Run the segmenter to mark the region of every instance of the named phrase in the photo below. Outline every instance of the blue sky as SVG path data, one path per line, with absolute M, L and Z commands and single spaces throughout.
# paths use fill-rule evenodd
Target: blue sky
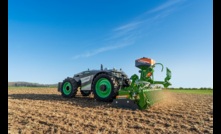
M 171 69 L 172 73 L 171 83 L 173 87 L 213 87 L 213 4 L 212 0 L 129 0 L 95 0 L 91 1 L 87 0 L 70 0 L 62 1 L 56 0 L 52 1 L 32 0 L 24 0 L 20 1 L 14 0 L 8 0 L 8 81 L 20 81 L 35 82 L 45 84 L 53 84 L 63 80 L 67 77 L 71 77 L 76 73 L 89 69 L 99 69 L 101 62 L 104 67 L 118 69 L 122 68 L 129 77 L 133 74 L 138 74 L 138 68 L 135 67 L 135 59 L 143 57 L 149 57 Z M 166 75 L 165 69 L 162 73 L 159 65 L 155 70 L 155 80 L 163 80 Z

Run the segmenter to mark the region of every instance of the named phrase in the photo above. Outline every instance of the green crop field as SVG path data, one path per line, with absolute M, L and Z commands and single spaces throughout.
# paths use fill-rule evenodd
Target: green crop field
M 204 94 L 213 95 L 213 90 L 192 90 L 184 89 L 186 90 L 172 89 L 174 90 L 169 90 L 167 91 L 179 93 L 184 93 L 197 94 Z

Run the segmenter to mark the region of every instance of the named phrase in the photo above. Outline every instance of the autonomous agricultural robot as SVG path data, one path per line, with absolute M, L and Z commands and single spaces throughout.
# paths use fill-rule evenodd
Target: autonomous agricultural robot
M 163 85 L 164 88 L 166 88 L 172 84 L 168 81 L 171 79 L 171 73 L 170 69 L 166 68 L 166 76 L 164 81 L 154 81 L 154 67 L 161 64 L 163 72 L 163 64 L 159 63 L 154 63 L 156 62 L 152 59 L 144 57 L 135 60 L 135 67 L 139 68 L 140 78 L 136 73 L 129 78 L 124 71 L 115 69 L 106 69 L 108 68 L 103 69 L 103 64 L 99 70 L 87 70 L 76 74 L 72 77 L 68 77 L 61 82 L 58 83 L 58 91 L 61 92 L 61 95 L 66 98 L 70 98 L 75 97 L 78 90 L 80 91 L 83 96 L 88 96 L 92 93 L 97 101 L 112 102 L 113 106 L 122 107 L 122 108 L 141 109 L 141 110 L 149 108 L 152 105 L 162 99 L 162 88 L 158 85 Z

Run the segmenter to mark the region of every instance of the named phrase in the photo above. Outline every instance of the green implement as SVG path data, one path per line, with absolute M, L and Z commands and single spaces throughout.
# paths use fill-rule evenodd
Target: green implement
M 155 63 L 155 61 L 151 59 L 145 57 L 135 60 L 135 66 L 139 68 L 140 78 L 135 74 L 130 77 L 131 81 L 132 80 L 131 84 L 127 87 L 120 88 L 116 97 L 117 98 L 113 100 L 112 105 L 124 108 L 138 109 L 142 110 L 146 109 L 150 107 L 157 102 L 163 99 L 162 88 L 158 86 L 160 84 L 164 86 L 164 88 L 166 88 L 172 84 L 168 81 L 171 79 L 171 72 L 167 67 L 166 70 L 166 78 L 162 81 L 154 81 L 154 77 L 153 75 L 154 71 L 154 67 L 157 65 L 161 65 L 162 67 L 162 72 L 163 70 L 163 65 L 160 63 Z

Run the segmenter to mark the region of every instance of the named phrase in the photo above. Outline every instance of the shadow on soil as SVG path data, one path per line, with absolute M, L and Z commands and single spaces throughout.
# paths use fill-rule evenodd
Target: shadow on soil
M 38 100 L 49 101 L 64 102 L 68 104 L 78 105 L 79 106 L 92 108 L 95 107 L 104 107 L 108 108 L 109 107 L 115 107 L 111 106 L 111 102 L 106 102 L 96 101 L 94 98 L 90 97 L 85 97 L 77 96 L 73 98 L 64 98 L 60 95 L 54 94 L 11 94 L 7 96 L 11 99 L 16 99 L 23 100 L 21 99 Z

